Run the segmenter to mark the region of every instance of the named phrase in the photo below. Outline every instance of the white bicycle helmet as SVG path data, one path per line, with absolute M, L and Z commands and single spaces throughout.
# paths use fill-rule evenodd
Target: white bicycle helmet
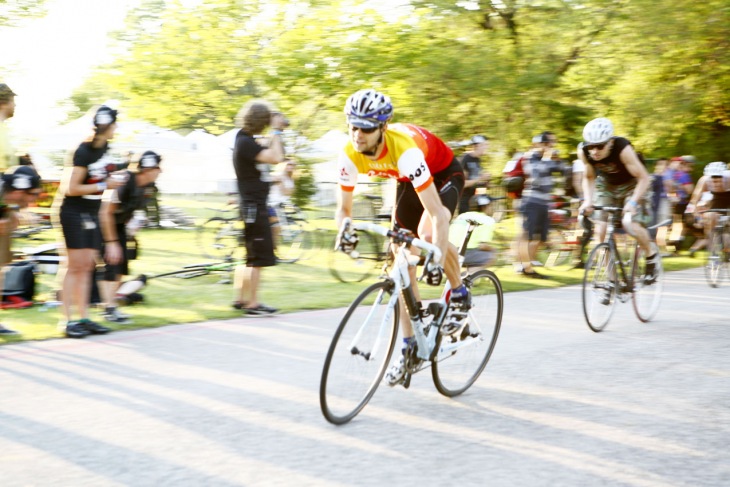
M 610 120 L 606 118 L 596 118 L 587 123 L 583 130 L 583 138 L 586 144 L 601 144 L 607 142 L 614 134 L 613 126 Z
M 350 96 L 347 101 L 344 108 L 344 112 L 347 116 L 348 123 L 356 127 L 367 128 L 377 127 L 390 120 L 393 115 L 393 107 L 389 97 L 372 89 L 365 89 L 357 92 Z
M 717 161 L 719 162 L 712 162 L 706 165 L 704 169 L 704 175 L 707 176 L 714 177 L 723 176 L 723 174 L 727 169 L 727 165 L 723 162 Z

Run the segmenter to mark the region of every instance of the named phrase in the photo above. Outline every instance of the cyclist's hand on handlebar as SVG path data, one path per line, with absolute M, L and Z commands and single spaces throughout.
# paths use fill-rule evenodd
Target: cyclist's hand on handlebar
M 440 285 L 443 279 L 444 271 L 442 266 L 435 264 L 430 264 L 425 274 L 425 279 L 428 285 L 436 286 Z
M 583 201 L 580 206 L 578 211 L 579 215 L 583 215 L 588 216 L 592 214 L 594 209 L 592 203 L 588 201 Z
M 356 231 L 354 229 L 350 232 L 342 232 L 339 241 L 338 245 L 338 249 L 348 254 L 354 251 L 359 241 Z

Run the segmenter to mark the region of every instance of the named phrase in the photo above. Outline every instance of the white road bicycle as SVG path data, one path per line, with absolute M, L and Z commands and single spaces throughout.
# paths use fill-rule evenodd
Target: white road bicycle
M 329 422 L 339 425 L 349 422 L 366 406 L 381 382 L 393 355 L 398 335 L 400 315 L 399 299 L 404 299 L 415 335 L 415 344 L 404 352 L 406 372 L 403 385 L 408 388 L 412 375 L 430 366 L 435 387 L 443 395 L 453 397 L 463 393 L 473 384 L 484 370 L 495 347 L 501 324 L 503 308 L 503 292 L 499 279 L 490 270 L 479 270 L 462 278 L 472 295 L 472 306 L 458 331 L 448 335 L 441 332 L 442 326 L 450 316 L 449 309 L 450 287 L 447 280 L 440 298 L 422 308 L 415 299 L 408 271 L 409 265 L 415 265 L 419 257 L 411 254 L 410 248 L 415 247 L 427 251 L 423 265 L 422 281 L 433 263 L 440 260 L 440 251 L 436 246 L 414 237 L 408 231 L 393 231 L 372 223 L 357 223 L 352 228 L 380 234 L 400 245 L 389 274 L 367 288 L 354 300 L 337 328 L 326 356 L 320 383 L 320 402 L 322 413 Z M 461 250 L 463 254 L 476 222 L 471 222 Z M 350 232 L 350 220 L 344 222 L 341 234 Z

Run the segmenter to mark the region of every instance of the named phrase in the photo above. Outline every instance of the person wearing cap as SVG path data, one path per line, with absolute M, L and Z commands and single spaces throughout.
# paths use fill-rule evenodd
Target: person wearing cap
M 479 225 L 474 229 L 467 246 L 462 265 L 470 273 L 492 265 L 496 259 L 496 254 L 492 243 L 493 241 L 496 222 L 492 216 L 494 212 L 491 198 L 487 195 L 475 195 L 474 202 L 479 211 L 471 211 L 462 213 L 452 222 L 449 232 L 449 241 L 458 247 L 462 244 L 469 225 L 469 220 L 477 222 Z
M 8 127 L 6 121 L 13 117 L 15 112 L 15 94 L 6 83 L 0 83 L 0 172 L 4 171 L 8 168 L 18 164 L 18 158 L 12 145 L 10 140 Z
M 91 292 L 92 278 L 101 247 L 102 239 L 99 223 L 99 212 L 104 191 L 116 189 L 124 184 L 123 180 L 109 176 L 119 167 L 120 159 L 114 157 L 110 152 L 109 140 L 113 139 L 116 127 L 117 111 L 107 106 L 101 106 L 96 112 L 93 119 L 94 131 L 90 139 L 81 143 L 73 155 L 72 166 L 66 168 L 60 189 L 63 199 L 60 208 L 60 219 L 66 250 L 66 267 L 62 286 L 61 299 L 66 320 L 64 333 L 68 338 L 83 338 L 90 334 L 106 334 L 110 329 L 88 319 L 88 311 Z M 72 319 L 74 311 L 79 319 Z
M 18 224 L 18 210 L 25 208 L 31 203 L 35 202 L 41 193 L 41 178 L 33 168 L 28 166 L 13 166 L 4 172 L 0 181 L 0 268 L 0 289 L 4 289 L 4 278 L 5 268 L 12 259 L 11 247 L 12 243 L 11 236 Z M 17 334 L 16 332 L 0 325 L 0 336 Z
M 262 268 L 276 265 L 272 232 L 267 201 L 270 189 L 272 167 L 282 162 L 285 155 L 282 139 L 283 130 L 289 123 L 281 113 L 275 112 L 267 102 L 260 100 L 252 100 L 242 107 L 237 117 L 237 123 L 241 128 L 236 136 L 233 154 L 233 163 L 236 174 L 240 200 L 240 208 L 245 227 L 244 237 L 247 255 L 245 268 L 236 269 L 234 287 L 236 295 L 233 304 L 234 308 L 243 310 L 244 314 L 252 317 L 272 315 L 279 311 L 275 308 L 265 305 L 259 301 L 259 291 Z M 255 136 L 262 134 L 267 127 L 271 127 L 269 146 L 263 146 Z
M 107 321 L 117 324 L 129 324 L 129 317 L 117 310 L 116 295 L 122 276 L 129 274 L 129 268 L 127 252 L 127 245 L 128 237 L 127 226 L 136 210 L 143 210 L 145 206 L 145 190 L 149 185 L 154 184 L 162 171 L 160 165 L 162 157 L 153 151 L 147 150 L 141 156 L 135 172 L 128 170 L 115 172 L 111 177 L 125 181 L 124 185 L 114 190 L 106 191 L 103 195 L 99 216 L 103 241 L 102 252 L 106 266 L 103 278 L 100 284 L 102 296 L 106 305 L 104 317 Z
M 464 153 L 460 159 L 464 171 L 465 179 L 464 188 L 459 205 L 459 213 L 468 212 L 478 186 L 486 186 L 489 182 L 492 176 L 487 172 L 483 171 L 481 164 L 481 157 L 488 151 L 489 142 L 486 136 L 480 135 L 474 135 L 470 141 L 472 149 Z
M 546 131 L 533 137 L 532 141 L 533 149 L 525 154 L 523 165 L 526 177 L 520 205 L 520 211 L 523 216 L 523 228 L 517 242 L 518 258 L 522 267 L 520 271 L 524 276 L 539 279 L 548 279 L 545 275 L 536 272 L 533 267 L 542 266 L 541 262 L 537 260 L 537 253 L 540 245 L 547 241 L 549 226 L 549 208 L 552 198 L 554 183 L 552 173 L 561 170 L 560 162 L 555 160 L 556 151 L 554 147 L 557 141 L 552 132 Z

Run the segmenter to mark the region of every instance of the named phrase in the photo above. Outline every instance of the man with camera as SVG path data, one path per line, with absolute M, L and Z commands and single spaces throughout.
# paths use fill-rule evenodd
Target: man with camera
M 242 276 L 237 269 L 235 285 L 237 296 L 233 306 L 237 309 L 242 309 L 247 316 L 263 316 L 275 314 L 278 310 L 260 303 L 258 296 L 262 268 L 275 265 L 276 260 L 267 204 L 273 166 L 283 161 L 285 156 L 282 138 L 283 129 L 288 126 L 288 120 L 280 113 L 274 112 L 268 103 L 261 100 L 253 100 L 244 105 L 237 116 L 237 122 L 241 129 L 236 136 L 233 154 L 233 162 L 236 174 L 240 199 L 240 208 L 245 227 L 245 242 L 247 254 L 246 267 L 242 269 Z M 264 146 L 255 136 L 260 135 L 269 125 L 271 129 L 268 147 Z

